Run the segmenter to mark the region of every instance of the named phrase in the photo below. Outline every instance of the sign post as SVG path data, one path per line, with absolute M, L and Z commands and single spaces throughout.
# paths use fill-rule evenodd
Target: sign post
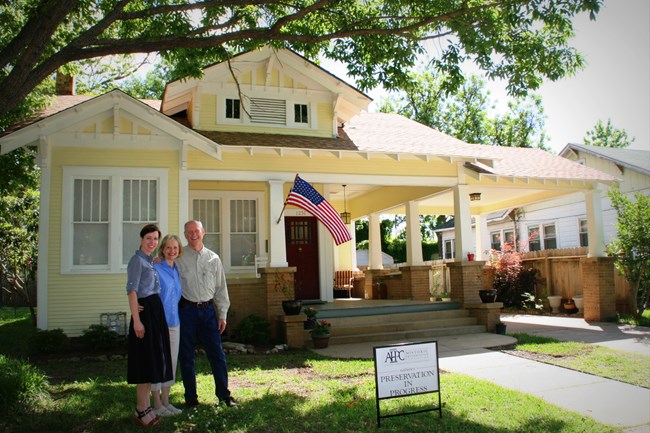
M 432 411 L 437 411 L 442 418 L 438 360 L 437 341 L 430 342 L 412 343 L 373 347 L 374 356 L 376 387 L 377 424 L 379 428 L 382 418 L 406 415 Z M 381 415 L 380 400 L 403 397 L 427 393 L 438 393 L 438 406 L 421 410 L 385 415 Z

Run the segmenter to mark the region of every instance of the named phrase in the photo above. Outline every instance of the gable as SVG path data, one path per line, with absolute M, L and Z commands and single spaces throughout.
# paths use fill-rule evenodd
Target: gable
M 277 133 L 313 136 L 336 136 L 337 128 L 368 107 L 371 99 L 313 63 L 289 50 L 275 50 L 267 47 L 239 55 L 228 61 L 208 67 L 200 79 L 187 79 L 171 82 L 166 87 L 161 109 L 163 113 L 171 116 L 180 113 L 185 114 L 195 130 L 264 133 Z M 234 118 L 227 113 L 233 100 L 237 101 L 237 110 L 241 109 L 241 118 Z M 305 118 L 298 121 L 301 114 Z
M 158 149 L 170 146 L 177 148 L 185 144 L 192 146 L 213 157 L 220 158 L 220 152 L 217 145 L 188 128 L 161 114 L 150 106 L 133 98 L 118 90 L 114 90 L 103 95 L 84 101 L 24 127 L 1 138 L 2 154 L 7 153 L 19 147 L 39 144 L 44 140 L 53 145 L 80 146 L 100 146 L 135 148 L 154 148 Z

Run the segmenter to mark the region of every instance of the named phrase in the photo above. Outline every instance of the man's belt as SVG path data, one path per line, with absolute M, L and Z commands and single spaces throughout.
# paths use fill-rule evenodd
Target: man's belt
M 213 300 L 211 299 L 207 301 L 199 302 L 193 302 L 188 300 L 184 298 L 181 298 L 180 303 L 180 305 L 191 305 L 198 308 L 203 308 L 214 305 L 213 304 Z

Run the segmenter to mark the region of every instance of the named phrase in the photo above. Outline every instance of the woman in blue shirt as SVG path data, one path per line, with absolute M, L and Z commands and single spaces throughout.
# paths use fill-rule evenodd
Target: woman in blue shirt
M 180 332 L 180 322 L 178 312 L 178 306 L 181 296 L 181 285 L 177 267 L 174 260 L 182 255 L 182 248 L 180 239 L 175 235 L 166 235 L 161 242 L 157 253 L 161 260 L 154 260 L 154 267 L 158 273 L 161 287 L 161 298 L 169 331 L 169 335 L 172 365 L 173 379 L 163 383 L 152 383 L 151 389 L 153 397 L 154 411 L 158 416 L 178 415 L 182 411 L 173 406 L 169 401 L 170 388 L 175 382 L 175 375 L 179 348 Z
M 137 404 L 133 420 L 136 424 L 145 427 L 158 424 L 161 420 L 153 411 L 150 405 L 150 395 L 151 383 L 165 382 L 173 379 L 168 329 L 161 299 L 159 295 L 161 291 L 158 275 L 153 266 L 152 255 L 158 244 L 161 232 L 156 225 L 148 224 L 143 227 L 140 233 L 141 240 L 139 249 L 128 263 L 126 288 L 131 316 L 128 339 L 127 383 L 136 385 Z

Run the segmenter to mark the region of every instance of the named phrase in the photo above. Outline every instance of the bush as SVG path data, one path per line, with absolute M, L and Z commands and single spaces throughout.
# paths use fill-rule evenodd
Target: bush
M 30 342 L 31 353 L 38 354 L 59 354 L 68 351 L 70 345 L 70 341 L 67 335 L 59 328 L 55 329 L 49 330 L 37 330 L 31 339 Z
M 534 288 L 539 276 L 539 270 L 532 268 L 523 268 L 522 264 L 521 253 L 515 250 L 514 246 L 510 243 L 506 243 L 501 251 L 492 250 L 490 253 L 489 263 L 495 269 L 493 288 L 497 290 L 497 302 L 503 302 L 505 307 L 509 307 L 522 308 L 529 299 L 528 295 L 533 295 L 534 300 Z
M 268 343 L 270 339 L 270 322 L 265 318 L 254 315 L 249 315 L 237 324 L 237 325 L 233 331 L 233 338 L 237 341 L 249 344 L 255 344 Z
M 84 330 L 81 337 L 79 337 L 79 343 L 86 348 L 93 350 L 101 350 L 112 349 L 117 346 L 118 338 L 118 334 L 104 325 L 94 324 L 89 326 L 86 330 Z
M 32 365 L 26 362 L 0 355 L 0 417 L 4 418 L 10 415 L 14 416 L 16 412 L 24 413 L 29 411 L 48 397 L 47 390 L 49 385 L 45 375 Z

